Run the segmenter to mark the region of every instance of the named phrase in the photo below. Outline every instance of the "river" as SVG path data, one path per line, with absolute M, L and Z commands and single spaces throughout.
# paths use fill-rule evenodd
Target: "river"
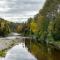
M 23 39 L 23 36 L 19 36 L 21 35 L 14 33 L 16 34 L 13 34 L 9 36 L 4 38 L 0 38 L 0 40 L 2 40 L 6 42 L 8 46 L 8 42 L 5 41 L 9 41 L 10 44 L 10 41 L 15 40 L 16 42 L 15 43 L 17 44 L 12 45 L 12 47 L 11 48 L 7 50 L 5 57 L 1 57 L 0 60 L 60 60 L 60 51 L 50 47 L 48 47 L 45 45 L 43 45 L 36 41 L 29 39 Z M 6 46 L 2 43 L 2 44 L 4 47 Z M 1 45 L 1 41 L 0 43 Z

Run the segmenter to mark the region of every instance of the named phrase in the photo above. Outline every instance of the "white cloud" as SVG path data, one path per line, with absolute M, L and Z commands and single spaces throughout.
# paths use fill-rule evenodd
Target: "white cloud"
M 9 19 L 9 21 L 17 22 L 21 22 L 25 20 L 26 22 L 27 18 L 32 17 L 41 9 L 45 1 L 46 0 L 0 0 L 0 17 L 7 19 Z

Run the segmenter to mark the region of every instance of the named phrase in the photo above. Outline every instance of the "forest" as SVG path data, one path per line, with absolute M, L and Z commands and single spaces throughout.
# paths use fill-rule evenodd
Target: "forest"
M 36 39 L 38 39 L 36 40 L 40 42 L 41 41 L 47 42 L 46 41 L 54 42 L 52 41 L 59 41 L 60 39 L 60 0 L 46 0 L 46 1 L 43 7 L 39 12 L 39 13 L 34 16 L 34 18 L 32 18 L 30 17 L 26 23 L 15 23 L 7 21 L 1 18 L 0 19 L 0 36 L 5 36 L 9 34 L 11 32 L 17 32 L 23 34 L 25 36 L 30 36 Z
M 46 1 L 43 7 L 39 12 L 39 13 L 34 16 L 34 18 L 29 18 L 28 21 L 24 26 L 25 27 L 24 30 L 25 35 L 30 35 L 35 37 L 35 39 L 36 37 L 38 41 L 43 41 L 47 42 L 45 41 L 51 42 L 56 41 L 60 41 L 60 0 L 46 0 Z

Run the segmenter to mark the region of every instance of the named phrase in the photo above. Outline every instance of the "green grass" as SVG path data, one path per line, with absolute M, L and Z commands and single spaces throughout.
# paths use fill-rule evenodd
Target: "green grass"
M 6 53 L 6 50 L 1 50 L 0 53 L 0 57 L 5 57 Z

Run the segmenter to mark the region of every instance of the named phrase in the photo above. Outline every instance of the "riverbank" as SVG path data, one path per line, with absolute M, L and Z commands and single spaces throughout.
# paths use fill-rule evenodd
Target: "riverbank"
M 49 42 L 48 44 L 50 47 L 60 51 L 60 41 L 56 41 L 52 42 L 51 43 Z
M 20 43 L 18 42 L 22 41 L 22 36 L 20 36 L 20 35 L 16 33 L 13 33 L 8 36 L 6 37 L 0 37 L 0 57 L 4 57 L 8 49 L 9 49 L 14 46 L 14 45 Z

